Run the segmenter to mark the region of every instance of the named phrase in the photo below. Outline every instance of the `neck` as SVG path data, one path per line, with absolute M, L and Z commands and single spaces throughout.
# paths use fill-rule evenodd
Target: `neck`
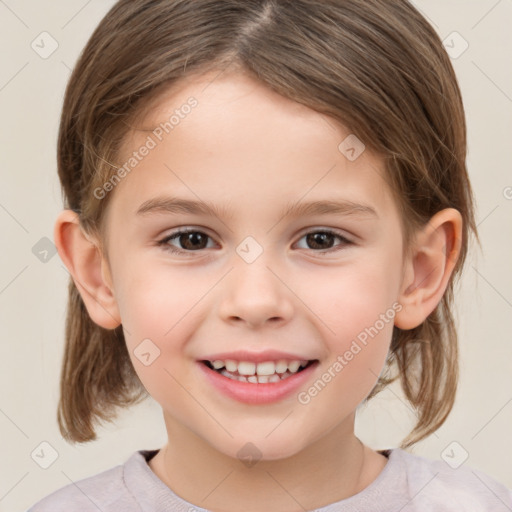
M 223 454 L 185 427 L 166 416 L 169 441 L 149 463 L 154 473 L 180 497 L 194 505 L 216 512 L 232 512 L 243 510 L 250 512 L 265 510 L 272 512 L 293 512 L 303 510 L 312 510 L 349 497 L 360 492 L 376 478 L 387 461 L 385 457 L 364 446 L 353 433 L 354 416 L 331 431 L 327 435 L 292 456 L 277 460 L 260 460 L 249 467 L 238 460 Z

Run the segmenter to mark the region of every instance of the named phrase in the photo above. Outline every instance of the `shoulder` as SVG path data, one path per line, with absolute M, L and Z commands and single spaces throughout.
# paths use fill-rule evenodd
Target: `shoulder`
M 97 474 L 69 484 L 57 490 L 34 504 L 27 512 L 99 512 L 115 512 L 119 511 L 128 512 L 132 510 L 139 511 L 139 507 L 125 486 L 123 474 L 124 470 L 123 465 L 118 465 L 107 470 Z M 137 451 L 130 459 L 138 456 Z
M 454 468 L 443 460 L 435 460 L 410 453 L 400 449 L 394 449 L 394 456 L 401 464 L 405 473 L 409 507 L 404 510 L 435 511 L 456 511 L 460 512 L 477 510 L 481 511 L 508 512 L 512 509 L 512 491 L 504 485 L 482 472 L 465 465 Z

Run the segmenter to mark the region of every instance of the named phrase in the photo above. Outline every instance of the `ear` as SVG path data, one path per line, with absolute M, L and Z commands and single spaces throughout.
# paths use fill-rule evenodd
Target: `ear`
M 435 214 L 423 229 L 417 232 L 410 254 L 405 262 L 404 277 L 398 301 L 403 307 L 395 316 L 395 326 L 406 330 L 414 328 L 421 324 L 435 308 L 442 298 L 460 253 L 462 230 L 462 218 L 458 210 L 451 208 L 447 208 Z
M 72 210 L 67 209 L 59 212 L 54 228 L 54 240 L 60 256 L 70 273 L 80 293 L 91 319 L 98 325 L 107 329 L 113 329 L 121 324 L 119 312 L 113 293 L 112 281 L 108 267 L 108 263 L 101 253 L 98 242 L 87 236 L 80 225 L 78 215 Z

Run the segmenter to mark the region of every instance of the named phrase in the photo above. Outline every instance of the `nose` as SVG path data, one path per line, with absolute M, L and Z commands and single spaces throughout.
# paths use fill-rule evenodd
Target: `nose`
M 265 258 L 264 253 L 256 261 L 249 263 L 239 258 L 234 263 L 234 268 L 226 277 L 224 290 L 219 307 L 219 314 L 225 322 L 244 324 L 251 328 L 257 328 L 269 324 L 281 325 L 289 321 L 293 314 L 292 293 L 279 273 L 274 269 L 270 258 Z

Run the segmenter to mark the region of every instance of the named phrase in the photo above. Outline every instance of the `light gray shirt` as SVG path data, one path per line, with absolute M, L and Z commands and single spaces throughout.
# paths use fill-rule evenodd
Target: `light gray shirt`
M 500 483 L 483 473 L 465 465 L 453 470 L 444 460 L 431 460 L 396 448 L 378 451 L 388 457 L 388 462 L 376 479 L 360 493 L 346 499 L 319 508 L 314 512 L 467 512 L 512 512 L 512 491 Z M 83 479 L 59 489 L 35 504 L 28 512 L 211 512 L 179 497 L 152 472 L 148 462 L 159 450 L 141 450 L 132 454 L 124 463 L 93 476 Z

